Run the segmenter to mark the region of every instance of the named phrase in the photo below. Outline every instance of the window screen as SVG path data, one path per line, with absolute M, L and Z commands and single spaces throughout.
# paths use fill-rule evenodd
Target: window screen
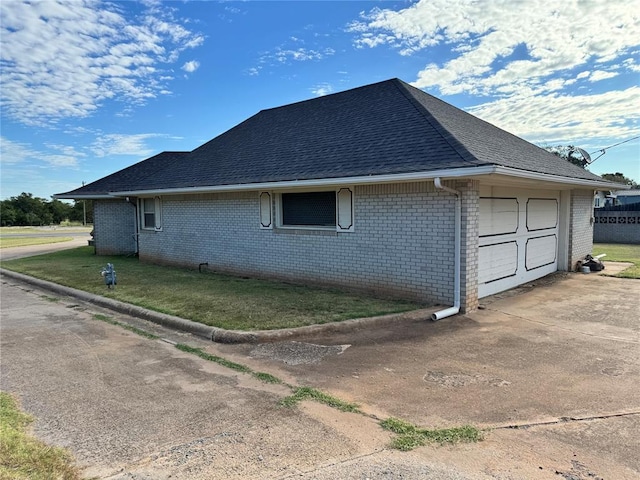
M 282 205 L 282 224 L 286 226 L 336 226 L 336 195 L 335 191 L 327 191 L 324 192 L 284 193 L 281 195 Z

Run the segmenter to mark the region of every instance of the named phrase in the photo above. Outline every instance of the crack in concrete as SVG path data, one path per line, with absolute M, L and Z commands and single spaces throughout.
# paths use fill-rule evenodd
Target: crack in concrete
M 575 422 L 586 422 L 605 419 L 640 415 L 640 411 L 636 411 L 632 412 L 626 412 L 607 414 L 584 417 L 561 417 L 557 420 L 546 421 L 516 424 L 502 425 L 491 428 L 492 430 L 505 429 L 524 429 L 541 426 L 557 425 Z
M 606 340 L 610 340 L 625 343 L 640 344 L 640 341 L 611 336 L 606 336 L 594 334 L 589 333 L 574 329 L 564 327 L 551 323 L 549 323 L 524 317 L 497 309 L 486 308 L 486 310 L 497 312 L 501 314 L 516 318 L 521 320 L 554 328 L 568 332 L 601 339 Z

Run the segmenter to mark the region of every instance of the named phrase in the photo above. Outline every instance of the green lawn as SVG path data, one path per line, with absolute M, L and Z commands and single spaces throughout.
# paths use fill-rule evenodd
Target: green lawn
M 600 260 L 607 261 L 627 262 L 635 264 L 614 276 L 622 278 L 631 278 L 640 279 L 640 245 L 620 244 L 600 244 L 594 244 L 592 255 L 596 256 L 604 253 L 607 255 Z
M 275 329 L 325 323 L 412 310 L 422 306 L 411 302 L 381 299 L 329 289 L 307 287 L 278 282 L 251 279 L 213 273 L 200 273 L 196 270 L 153 265 L 140 262 L 137 258 L 116 256 L 94 256 L 92 247 L 82 247 L 49 254 L 2 262 L 2 267 L 53 282 L 206 324 L 227 329 L 244 330 Z M 104 284 L 100 272 L 107 262 L 114 264 L 118 281 L 117 288 L 109 290 Z
M 28 434 L 27 429 L 33 419 L 19 409 L 13 397 L 5 392 L 0 392 L 0 480 L 41 480 L 52 479 L 79 480 L 81 477 L 79 469 L 74 465 L 74 461 L 70 453 L 63 449 L 49 446 Z

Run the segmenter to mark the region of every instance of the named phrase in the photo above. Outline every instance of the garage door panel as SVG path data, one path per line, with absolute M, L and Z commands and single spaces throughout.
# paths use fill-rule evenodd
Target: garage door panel
M 518 249 L 517 242 L 513 241 L 481 246 L 479 249 L 478 263 L 479 261 L 479 283 L 488 283 L 516 275 L 518 264 Z
M 548 229 L 555 229 L 558 224 L 558 201 L 555 199 L 551 199 L 529 198 L 526 205 L 527 231 L 536 231 Z
M 557 236 L 555 235 L 549 235 L 527 239 L 525 250 L 525 262 L 526 270 L 528 271 L 552 264 L 556 261 L 557 253 Z
M 480 298 L 500 292 L 534 280 L 557 270 L 559 210 L 559 193 L 540 190 L 497 189 L 484 190 L 484 196 L 480 198 L 479 245 L 478 254 L 478 294 Z
M 479 233 L 480 237 L 510 234 L 517 232 L 519 221 L 519 205 L 516 198 L 480 198 L 480 218 Z

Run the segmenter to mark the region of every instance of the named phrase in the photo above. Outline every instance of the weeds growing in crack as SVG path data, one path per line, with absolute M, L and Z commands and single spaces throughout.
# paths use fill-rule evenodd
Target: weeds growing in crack
M 293 395 L 292 395 L 283 399 L 280 403 L 282 406 L 291 407 L 296 405 L 303 400 L 312 400 L 329 406 L 345 412 L 362 413 L 358 405 L 353 403 L 349 403 L 310 387 L 295 387 Z
M 121 327 L 127 330 L 149 339 L 159 339 L 160 337 L 156 335 L 146 331 L 130 325 L 114 320 L 110 317 L 105 315 L 99 314 L 94 314 L 93 317 L 94 319 L 117 326 Z
M 193 354 L 205 360 L 213 362 L 230 369 L 243 373 L 249 374 L 258 379 L 266 383 L 278 384 L 283 383 L 280 379 L 270 374 L 261 372 L 256 372 L 244 365 L 233 362 L 222 357 L 207 353 L 200 348 L 193 347 L 183 344 L 176 344 L 175 347 L 181 351 Z
M 468 425 L 444 429 L 438 429 L 432 430 L 426 429 L 422 429 L 402 420 L 394 418 L 389 418 L 379 423 L 384 429 L 397 434 L 397 437 L 392 440 L 391 447 L 404 451 L 408 451 L 428 443 L 448 444 L 477 442 L 483 439 L 482 431 L 475 427 Z

